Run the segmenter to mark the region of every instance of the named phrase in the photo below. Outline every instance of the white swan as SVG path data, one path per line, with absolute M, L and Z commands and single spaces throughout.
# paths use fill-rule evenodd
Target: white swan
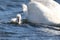
M 11 21 L 12 23 L 16 23 L 21 24 L 22 22 L 21 23 L 22 17 L 21 19 L 21 14 L 17 14 L 17 17 L 16 18 L 12 18 Z
M 48 7 L 41 3 L 33 0 L 34 1 L 31 1 L 28 5 L 28 21 L 34 23 L 40 24 L 40 23 L 52 25 L 50 24 L 60 24 L 60 15 L 57 11 L 56 14 L 54 11 L 50 11 L 52 10 L 48 8 Z M 58 14 L 57 15 L 57 13 L 58 13 Z

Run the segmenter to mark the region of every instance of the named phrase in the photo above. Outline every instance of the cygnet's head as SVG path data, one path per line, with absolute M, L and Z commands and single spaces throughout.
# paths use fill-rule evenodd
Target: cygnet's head
M 17 14 L 17 18 L 21 18 L 21 14 Z

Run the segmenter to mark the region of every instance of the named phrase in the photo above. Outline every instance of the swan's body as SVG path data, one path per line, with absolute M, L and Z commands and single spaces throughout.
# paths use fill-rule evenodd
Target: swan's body
M 12 18 L 11 21 L 12 23 L 16 23 L 21 24 L 21 19 L 22 21 L 21 17 L 20 13 L 19 15 L 18 13 L 16 18 Z
M 32 0 L 34 1 L 31 1 L 28 5 L 28 21 L 34 23 L 41 24 L 39 23 L 48 24 L 50 25 L 51 24 L 60 24 L 60 13 L 56 12 L 55 14 L 55 11 L 51 11 L 53 10 L 49 8 L 43 4 L 39 2 Z M 56 10 L 56 9 L 55 8 L 55 10 Z

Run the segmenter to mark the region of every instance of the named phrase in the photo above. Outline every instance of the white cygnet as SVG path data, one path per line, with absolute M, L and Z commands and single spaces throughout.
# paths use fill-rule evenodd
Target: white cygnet
M 12 23 L 16 23 L 21 24 L 21 14 L 17 14 L 16 18 L 12 18 L 11 21 Z

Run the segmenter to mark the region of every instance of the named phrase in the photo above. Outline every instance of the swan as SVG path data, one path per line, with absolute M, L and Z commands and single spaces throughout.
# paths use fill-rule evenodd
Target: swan
M 17 14 L 16 18 L 12 18 L 11 21 L 11 23 L 15 23 L 19 24 L 23 23 L 20 21 L 22 20 L 21 15 L 22 14 Z
M 37 24 L 40 24 L 41 23 L 50 25 L 55 24 L 60 24 L 60 14 L 58 12 L 58 15 L 56 11 L 56 14 L 54 11 L 50 11 L 52 10 L 43 4 L 34 0 L 31 0 L 30 4 L 29 2 L 28 5 L 28 18 L 27 18 L 29 22 Z

